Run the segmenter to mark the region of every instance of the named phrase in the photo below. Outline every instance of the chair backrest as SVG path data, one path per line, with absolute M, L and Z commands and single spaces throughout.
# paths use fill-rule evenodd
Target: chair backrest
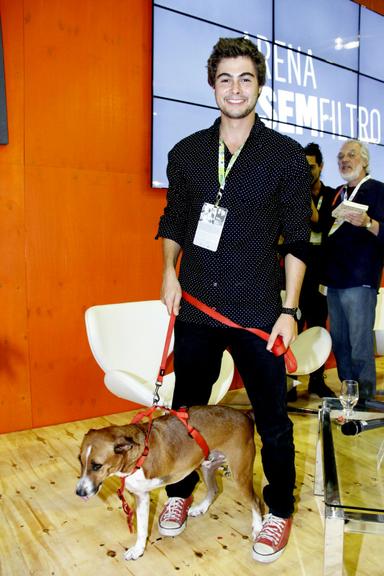
M 318 326 L 307 329 L 302 332 L 291 345 L 291 349 L 296 358 L 297 366 L 296 375 L 305 375 L 310 374 L 319 368 L 324 365 L 330 354 L 332 346 L 332 341 L 330 335 L 326 329 Z
M 106 372 L 113 370 L 124 370 L 148 380 L 156 378 L 160 366 L 169 320 L 169 316 L 165 305 L 159 300 L 154 300 L 92 306 L 86 310 L 85 319 L 87 334 L 92 353 L 100 367 Z M 173 350 L 173 339 L 172 337 L 169 353 Z

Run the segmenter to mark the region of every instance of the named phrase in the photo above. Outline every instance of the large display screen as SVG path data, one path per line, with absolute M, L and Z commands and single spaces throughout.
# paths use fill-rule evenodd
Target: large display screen
M 246 36 L 256 43 L 265 56 L 267 65 L 267 80 L 255 109 L 265 124 L 297 140 L 304 146 L 310 142 L 318 142 L 325 160 L 322 179 L 326 185 L 337 186 L 342 182 L 338 172 L 336 158 L 338 150 L 347 138 L 358 138 L 368 143 L 371 156 L 371 175 L 384 182 L 384 61 L 379 52 L 384 33 L 384 17 L 358 5 L 350 0 L 239 0 L 157 0 L 153 3 L 153 111 L 152 140 L 152 187 L 164 188 L 168 186 L 166 171 L 168 152 L 179 140 L 195 131 L 209 127 L 219 115 L 212 88 L 208 85 L 206 63 L 213 46 L 220 37 Z

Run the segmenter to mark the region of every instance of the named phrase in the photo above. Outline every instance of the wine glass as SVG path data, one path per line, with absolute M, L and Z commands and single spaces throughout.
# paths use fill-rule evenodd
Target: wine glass
M 339 398 L 343 407 L 343 411 L 345 419 L 348 420 L 351 418 L 353 409 L 358 401 L 359 397 L 359 391 L 358 382 L 353 380 L 343 380 L 341 386 L 340 394 Z

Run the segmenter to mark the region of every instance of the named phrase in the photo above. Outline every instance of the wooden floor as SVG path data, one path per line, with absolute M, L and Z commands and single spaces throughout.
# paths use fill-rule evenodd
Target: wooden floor
M 108 479 L 99 495 L 85 503 L 74 494 L 79 471 L 78 452 L 83 434 L 90 428 L 125 423 L 131 419 L 131 412 L 0 436 L 0 576 L 90 576 L 147 575 L 236 576 L 264 575 L 273 576 L 322 576 L 323 532 L 322 501 L 313 496 L 313 484 L 317 427 L 317 416 L 293 414 L 297 460 L 297 509 L 289 545 L 281 558 L 269 566 L 258 564 L 251 557 L 251 513 L 239 500 L 231 479 L 221 477 L 222 492 L 205 517 L 189 518 L 187 530 L 175 539 L 160 537 L 157 528 L 157 516 L 165 499 L 164 489 L 153 493 L 149 541 L 144 556 L 136 561 L 123 561 L 122 552 L 135 540 L 135 534 L 130 534 L 116 494 L 118 479 Z M 346 534 L 345 538 L 344 559 L 344 574 L 350 576 L 382 576 L 384 572 L 384 540 L 378 536 Z M 305 379 L 299 387 L 298 405 L 318 408 L 320 400 L 307 397 Z M 260 494 L 262 482 L 259 454 L 255 464 L 255 488 Z M 246 403 L 243 392 L 234 391 L 227 396 L 226 403 Z M 384 364 L 382 358 L 378 361 L 379 387 L 384 388 Z M 337 391 L 336 375 L 334 369 L 328 371 L 328 384 Z

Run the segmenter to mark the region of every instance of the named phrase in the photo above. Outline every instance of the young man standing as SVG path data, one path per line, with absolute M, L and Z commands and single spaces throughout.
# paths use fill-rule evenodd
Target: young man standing
M 164 271 L 161 297 L 168 309 L 176 314 L 174 356 L 176 381 L 172 407 L 206 404 L 219 373 L 223 351 L 229 346 L 254 410 L 256 426 L 263 444 L 262 453 L 263 467 L 268 483 L 264 490 L 264 499 L 270 511 L 264 518 L 262 530 L 253 545 L 253 556 L 258 561 L 271 562 L 280 556 L 288 542 L 294 506 L 295 465 L 292 425 L 286 410 L 286 381 L 284 359 L 270 352 L 276 337 L 281 336 L 287 348 L 297 333 L 295 317 L 308 249 L 310 206 L 310 172 L 302 149 L 296 142 L 265 127 L 255 113 L 255 106 L 264 83 L 266 71 L 264 57 L 250 40 L 243 38 L 221 38 L 214 47 L 208 62 L 208 82 L 214 90 L 216 101 L 221 113 L 213 125 L 182 140 L 169 153 L 168 173 L 169 185 L 166 208 L 160 222 L 158 236 L 163 238 Z M 194 472 L 182 481 L 167 487 L 168 500 L 159 518 L 159 532 L 165 535 L 178 535 L 184 528 L 198 474 Z M 270 333 L 268 343 L 244 330 L 224 326 L 182 299 L 182 289 L 242 326 L 262 328 Z M 283 308 L 280 295 L 280 271 L 277 248 L 280 235 L 285 237 L 286 296 Z M 181 255 L 180 274 L 176 275 L 176 265 Z

